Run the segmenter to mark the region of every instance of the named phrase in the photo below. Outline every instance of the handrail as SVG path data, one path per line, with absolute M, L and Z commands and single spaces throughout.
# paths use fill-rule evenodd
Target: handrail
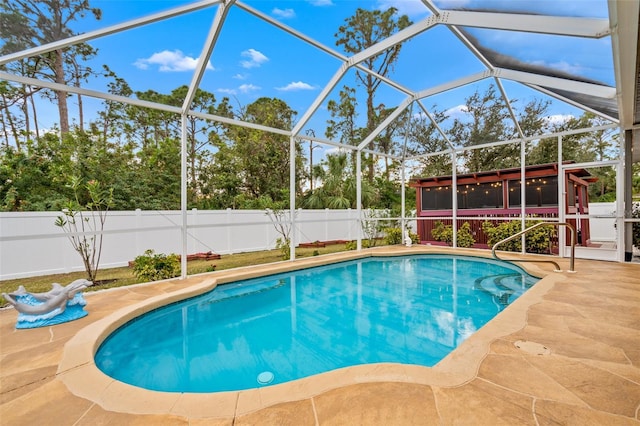
M 562 270 L 557 262 L 550 260 L 526 259 L 502 259 L 497 256 L 496 251 L 497 247 L 500 245 L 518 237 L 538 227 L 548 225 L 561 226 L 565 226 L 571 230 L 571 253 L 570 264 L 568 272 L 576 272 L 574 268 L 575 260 L 576 230 L 572 224 L 565 222 L 538 222 L 536 224 L 498 242 L 492 247 L 492 255 L 494 259 L 507 261 L 530 262 L 537 262 L 552 263 L 556 268 L 555 272 L 562 272 Z

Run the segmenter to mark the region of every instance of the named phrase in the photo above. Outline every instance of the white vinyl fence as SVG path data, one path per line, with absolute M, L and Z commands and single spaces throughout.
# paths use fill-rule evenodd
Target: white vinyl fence
M 53 212 L 19 212 L 15 213 L 0 213 L 0 280 L 84 270 L 80 256 L 73 249 L 62 229 L 53 224 L 60 213 Z M 137 211 L 110 211 L 106 219 L 100 268 L 124 266 L 148 249 L 152 249 L 157 253 L 182 253 L 181 225 L 181 211 Z M 273 249 L 279 236 L 264 210 L 233 210 L 207 211 L 194 209 L 188 212 L 188 253 L 207 252 L 226 254 Z M 302 242 L 337 240 L 352 240 L 362 236 L 356 210 L 297 210 L 296 245 Z
M 80 257 L 73 249 L 62 229 L 53 224 L 60 213 L 53 212 L 19 212 L 15 213 L 0 213 L 0 280 L 85 270 Z M 109 211 L 105 224 L 103 246 L 100 268 L 124 266 L 148 249 L 152 249 L 157 253 L 182 253 L 181 225 L 181 211 L 137 211 Z M 209 252 L 228 254 L 273 249 L 279 236 L 264 210 L 194 210 L 188 211 L 188 253 Z M 337 240 L 352 240 L 363 237 L 356 210 L 298 210 L 296 214 L 296 245 L 305 242 Z M 615 203 L 590 203 L 590 224 L 592 241 L 616 241 L 615 214 Z M 415 221 L 410 221 L 409 225 L 415 231 Z

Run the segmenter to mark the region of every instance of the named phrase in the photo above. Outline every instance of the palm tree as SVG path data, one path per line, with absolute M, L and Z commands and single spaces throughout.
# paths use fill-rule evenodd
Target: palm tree
M 315 188 L 308 197 L 305 203 L 305 207 L 310 208 L 323 208 L 338 209 L 357 208 L 356 195 L 356 177 L 353 168 L 349 165 L 348 156 L 344 153 L 332 154 L 327 156 L 321 167 L 314 169 L 314 177 L 321 181 L 321 185 Z M 375 194 L 374 189 L 366 179 L 362 181 L 362 202 L 365 207 L 370 205 L 375 198 Z

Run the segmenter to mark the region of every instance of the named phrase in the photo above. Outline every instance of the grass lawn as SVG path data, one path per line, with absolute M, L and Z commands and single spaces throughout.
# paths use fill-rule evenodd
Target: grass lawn
M 250 252 L 227 255 L 223 255 L 220 259 L 207 261 L 203 260 L 188 261 L 188 274 L 191 275 L 211 271 L 215 264 L 215 270 L 222 270 L 245 266 L 270 263 L 282 261 L 281 252 L 277 250 L 267 250 L 269 251 Z M 77 279 L 86 278 L 86 273 L 81 271 L 71 273 L 48 275 L 0 281 L 0 293 L 9 293 L 17 290 L 19 285 L 23 285 L 27 291 L 35 293 L 45 292 L 51 290 L 52 283 L 57 282 L 64 286 Z M 106 283 L 89 287 L 86 291 L 92 291 L 135 284 L 139 282 L 133 273 L 133 269 L 128 267 L 118 267 L 120 268 L 99 269 L 96 280 Z M 296 258 L 311 257 L 317 250 L 317 254 L 327 254 L 346 250 L 345 244 L 335 244 L 324 247 L 312 248 L 296 248 Z M 0 298 L 0 308 L 9 305 L 5 300 Z

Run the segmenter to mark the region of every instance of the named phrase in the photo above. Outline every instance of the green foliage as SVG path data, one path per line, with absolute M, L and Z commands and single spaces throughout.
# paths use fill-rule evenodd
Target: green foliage
M 441 221 L 437 221 L 432 231 L 432 236 L 436 242 L 437 241 L 445 242 L 449 245 L 453 245 L 453 229 L 452 225 L 444 225 Z M 457 246 L 462 248 L 471 247 L 475 244 L 475 240 L 472 234 L 469 222 L 465 222 L 457 229 L 457 236 L 456 240 Z
M 266 195 L 276 202 L 289 200 L 283 197 L 288 193 L 282 191 L 283 188 L 289 188 L 290 172 L 289 154 L 290 150 L 290 137 L 240 126 L 227 126 L 224 135 L 225 140 L 215 144 L 220 148 L 222 142 L 226 145 L 223 150 L 213 156 L 215 173 L 210 174 L 216 185 L 232 193 L 243 192 L 247 198 L 256 198 Z M 296 112 L 280 99 L 263 97 L 243 108 L 238 119 L 257 124 L 285 130 L 291 129 Z M 295 181 L 298 185 L 303 179 L 304 170 L 302 160 L 302 149 L 300 143 L 296 141 L 296 174 Z M 228 200 L 232 198 L 230 193 L 219 194 Z M 301 194 L 301 189 L 297 188 L 296 192 Z M 220 192 L 213 190 L 212 194 Z
M 276 241 L 276 249 L 280 250 L 282 257 L 283 260 L 289 260 L 290 258 L 290 239 L 288 238 L 282 239 L 284 238 L 277 238 Z
M 345 248 L 347 250 L 356 250 L 357 248 L 357 242 L 358 241 L 354 240 L 346 243 Z M 368 240 L 361 240 L 361 244 L 363 249 L 372 247 L 369 242 Z
M 433 106 L 432 118 L 428 117 L 423 114 L 418 114 L 411 118 L 410 137 L 407 142 L 407 153 L 414 156 L 422 156 L 419 160 L 421 167 L 418 173 L 421 176 L 437 176 L 450 175 L 452 172 L 452 161 L 450 155 L 438 155 L 425 157 L 420 155 L 427 152 L 440 152 L 445 151 L 451 147 L 438 130 L 438 126 L 442 126 L 444 121 L 448 119 L 446 113 Z
M 483 93 L 477 91 L 467 98 L 465 104 L 465 113 L 463 117 L 455 118 L 451 127 L 448 132 L 452 140 L 465 141 L 465 145 L 469 146 L 509 139 L 513 133 L 512 125 L 509 121 L 510 112 L 496 88 L 493 84 Z M 519 162 L 519 148 L 517 143 L 495 147 L 465 151 L 463 154 L 465 165 L 471 172 L 492 170 L 516 166 Z
M 149 249 L 144 252 L 144 255 L 137 256 L 134 261 L 133 271 L 135 276 L 140 282 L 155 281 L 176 277 L 180 274 L 181 265 L 178 254 L 154 254 L 154 250 Z
M 72 194 L 64 184 L 62 179 L 55 170 L 59 165 L 55 156 L 47 156 L 38 145 L 27 143 L 22 150 L 9 146 L 0 147 L 0 211 L 27 211 L 60 210 Z
M 0 56 L 30 47 L 38 46 L 68 38 L 77 34 L 72 28 L 74 21 L 88 22 L 90 15 L 98 21 L 101 17 L 100 9 L 90 7 L 89 1 L 39 1 L 4 0 L 0 5 Z M 35 77 L 57 83 L 78 84 L 85 81 L 94 71 L 86 64 L 98 54 L 96 49 L 85 43 L 81 43 L 52 51 L 44 55 L 36 55 L 2 66 L 2 70 L 28 77 Z M 11 102 L 21 108 L 27 121 L 27 132 L 20 134 L 13 122 L 8 127 L 4 116 L 2 120 L 5 136 L 10 128 L 17 141 L 20 136 L 29 135 L 29 105 L 33 102 L 27 98 L 37 95 L 46 97 L 58 106 L 60 132 L 65 135 L 69 130 L 69 114 L 67 102 L 69 93 L 61 89 L 34 90 L 22 84 L 21 102 Z M 7 99 L 3 96 L 2 111 L 8 104 Z M 37 117 L 33 117 L 33 121 L 38 121 Z
M 398 227 L 388 227 L 384 229 L 385 235 L 384 241 L 386 245 L 391 245 L 404 244 L 402 228 Z M 420 240 L 418 234 L 414 233 L 409 230 L 405 231 L 407 232 L 413 244 L 418 244 Z
M 108 210 L 113 205 L 113 190 L 104 190 L 98 181 L 90 181 L 84 186 L 88 200 L 83 209 L 80 200 L 83 195 L 81 180 L 74 177 L 71 185 L 74 195 L 74 199 L 69 201 L 62 211 L 63 215 L 56 218 L 55 225 L 63 229 L 74 249 L 81 256 L 89 282 L 94 282 L 98 271 L 102 248 L 103 234 L 102 234 Z
M 391 221 L 381 220 L 379 219 L 389 218 L 389 212 L 385 210 L 373 210 L 369 209 L 363 211 L 364 219 L 361 223 L 361 227 L 364 235 L 364 239 L 368 242 L 367 247 L 375 247 L 378 239 L 384 230 L 391 225 Z
M 403 243 L 403 233 L 401 228 L 397 227 L 390 227 L 384 229 L 385 233 L 385 244 L 390 245 L 395 245 Z
M 556 228 L 551 226 L 541 226 L 525 234 L 526 236 L 526 251 L 529 253 L 549 253 L 551 245 L 551 239 L 556 233 Z M 483 223 L 482 228 L 488 239 L 488 245 L 492 246 L 498 242 L 515 234 L 521 231 L 521 222 L 517 220 L 503 222 L 498 225 L 495 225 L 488 221 Z M 521 238 L 515 238 L 503 244 L 498 247 L 499 250 L 521 252 Z M 528 228 L 536 224 L 537 221 L 530 220 L 525 222 L 525 227 Z
M 375 105 L 375 96 L 381 80 L 368 73 L 355 69 L 356 84 L 366 91 L 366 106 L 358 107 L 355 89 L 345 85 L 339 94 L 340 101 L 330 100 L 326 106 L 332 118 L 327 121 L 327 137 L 340 140 L 344 144 L 350 145 L 357 144 L 374 130 L 390 111 L 382 104 Z M 336 34 L 336 44 L 350 54 L 355 54 L 375 45 L 395 33 L 413 24 L 406 15 L 398 15 L 396 8 L 391 7 L 384 11 L 378 10 L 369 11 L 359 7 L 353 16 L 345 19 L 345 24 L 340 26 Z M 386 76 L 391 73 L 402 49 L 403 43 L 390 46 L 377 54 L 368 56 L 362 61 L 362 65 L 380 75 Z M 390 154 L 392 135 L 395 130 L 390 126 L 373 142 L 381 151 Z M 377 159 L 373 153 L 363 153 L 363 166 L 368 169 L 368 182 L 373 183 L 375 166 Z M 366 110 L 366 124 L 364 128 L 356 126 L 358 110 Z M 385 174 L 388 178 L 388 161 L 385 156 Z
M 350 162 L 349 157 L 345 154 L 329 154 L 314 170 L 314 176 L 322 180 L 322 184 L 314 189 L 308 196 L 304 203 L 305 208 L 320 209 L 326 208 L 333 209 L 341 209 L 356 208 L 356 198 L 357 186 L 354 165 Z M 375 200 L 375 188 L 366 180 L 362 180 L 362 200 L 363 206 L 369 206 L 373 204 Z

